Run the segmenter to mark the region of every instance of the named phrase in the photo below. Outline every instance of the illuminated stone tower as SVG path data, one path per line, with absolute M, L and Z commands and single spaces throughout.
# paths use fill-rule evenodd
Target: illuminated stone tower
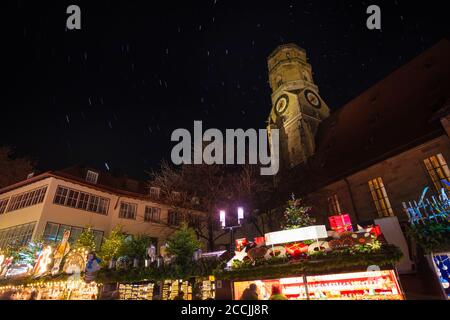
M 268 121 L 268 131 L 275 128 L 280 130 L 280 169 L 288 169 L 296 166 L 306 161 L 315 152 L 315 137 L 319 125 L 322 120 L 329 116 L 329 109 L 320 96 L 318 88 L 313 81 L 311 65 L 308 63 L 305 50 L 294 44 L 286 44 L 278 47 L 268 58 L 269 81 L 272 92 L 272 107 Z

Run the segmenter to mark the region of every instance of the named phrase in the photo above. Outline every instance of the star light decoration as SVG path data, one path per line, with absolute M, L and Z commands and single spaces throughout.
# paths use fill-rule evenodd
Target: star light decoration
M 243 261 L 244 258 L 248 256 L 247 255 L 246 248 L 245 248 L 240 251 L 235 251 L 235 254 L 231 260 L 227 262 L 227 269 L 230 269 L 233 263 L 233 261 Z

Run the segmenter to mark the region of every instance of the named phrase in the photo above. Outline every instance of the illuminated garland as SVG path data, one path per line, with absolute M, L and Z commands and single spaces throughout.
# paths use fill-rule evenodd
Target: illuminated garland
M 264 262 L 260 264 L 253 265 L 250 261 L 244 262 L 230 271 L 217 271 L 214 275 L 219 279 L 242 280 L 260 278 L 273 278 L 307 274 L 317 274 L 333 272 L 334 273 L 343 271 L 347 272 L 352 269 L 359 270 L 364 270 L 371 265 L 376 265 L 380 267 L 392 266 L 402 258 L 402 252 L 398 247 L 391 245 L 384 245 L 377 251 L 368 252 L 346 250 L 327 253 L 319 253 L 312 256 L 307 260 L 289 263 L 287 263 L 282 259 Z

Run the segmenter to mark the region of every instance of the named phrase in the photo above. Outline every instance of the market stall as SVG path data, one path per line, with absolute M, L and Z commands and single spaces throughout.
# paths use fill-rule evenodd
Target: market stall
M 306 227 L 280 231 L 265 234 L 264 243 L 242 239 L 236 240 L 236 249 L 235 256 L 228 262 L 226 270 L 215 275 L 219 279 L 231 279 L 232 293 L 231 299 L 240 300 L 244 292 L 252 284 L 256 285 L 256 291 L 260 300 L 270 299 L 273 287 L 279 288 L 282 295 L 291 300 L 307 299 L 312 300 L 331 299 L 348 300 L 402 300 L 404 297 L 394 265 L 401 257 L 401 253 L 398 248 L 386 243 L 380 230 L 376 225 L 365 228 L 358 227 L 358 231 L 350 231 L 348 225 L 344 228 L 338 225 L 335 230 L 327 231 L 324 225 L 315 225 Z M 348 221 L 341 219 L 344 223 Z
M 75 281 L 69 280 L 67 281 L 60 281 L 40 283 L 25 285 L 20 285 L 16 286 L 12 285 L 0 287 L 0 296 L 4 295 L 9 292 L 11 293 L 8 297 L 8 299 L 15 300 L 97 300 L 100 285 L 94 282 L 88 283 L 81 280 Z

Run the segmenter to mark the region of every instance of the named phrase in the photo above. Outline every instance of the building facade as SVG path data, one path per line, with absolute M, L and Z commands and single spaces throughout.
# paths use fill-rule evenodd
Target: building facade
M 340 108 L 329 112 L 310 76 L 311 66 L 307 64 L 305 51 L 294 45 L 279 46 L 268 58 L 269 78 L 272 90 L 272 107 L 269 117 L 269 128 L 280 128 L 281 171 L 275 179 L 280 195 L 298 194 L 306 198 L 313 207 L 318 222 L 328 224 L 328 216 L 349 213 L 353 223 L 370 223 L 377 219 L 396 217 L 403 227 L 408 223 L 408 217 L 403 207 L 403 202 L 418 201 L 427 186 L 429 196 L 449 191 L 450 173 L 449 167 L 450 155 L 450 40 L 444 39 L 403 66 Z M 423 254 L 410 242 L 405 256 L 412 262 L 410 273 L 419 270 Z M 280 95 L 290 97 L 281 102 Z M 286 66 L 276 68 L 277 64 Z
M 118 178 L 111 175 L 87 168 L 74 167 L 61 171 L 53 171 L 30 177 L 25 180 L 0 190 L 0 249 L 9 245 L 16 246 L 25 245 L 32 239 L 43 238 L 46 242 L 53 243 L 60 241 L 65 230 L 70 229 L 70 242 L 75 241 L 84 228 L 91 227 L 96 237 L 97 248 L 101 245 L 103 237 L 107 235 L 117 226 L 121 226 L 123 231 L 127 234 L 141 234 L 152 238 L 159 248 L 176 229 L 183 217 L 170 206 L 164 203 L 158 188 L 148 188 L 144 183 L 126 178 Z M 200 217 L 201 213 L 192 211 L 192 217 Z
M 349 213 L 354 221 L 365 221 L 380 217 L 397 216 L 401 221 L 407 218 L 403 210 L 402 201 L 418 200 L 425 186 L 430 186 L 430 192 L 438 193 L 442 187 L 449 188 L 442 180 L 450 179 L 448 164 L 450 160 L 449 120 L 450 102 L 450 41 L 445 39 L 410 62 L 397 70 L 342 107 L 331 113 L 320 98 L 303 101 L 305 94 L 298 93 L 298 88 L 290 87 L 289 82 L 296 82 L 289 77 L 289 70 L 278 74 L 273 67 L 273 55 L 288 55 L 291 51 L 304 52 L 295 45 L 280 46 L 268 59 L 269 78 L 290 79 L 286 84 L 280 83 L 280 87 L 272 93 L 276 98 L 280 89 L 287 94 L 295 92 L 297 96 L 284 107 L 281 115 L 275 98 L 268 121 L 273 127 L 288 126 L 300 116 L 289 110 L 302 110 L 300 106 L 317 103 L 324 112 L 312 120 L 316 125 L 307 125 L 311 142 L 301 139 L 298 134 L 280 135 L 280 146 L 292 145 L 281 150 L 284 169 L 277 178 L 281 190 L 306 194 L 318 207 L 319 217 L 326 221 L 327 216 L 344 212 Z M 311 85 L 302 81 L 301 91 L 316 90 Z M 298 120 L 295 125 L 300 132 L 303 124 Z M 299 73 L 296 80 L 300 82 L 303 76 Z

